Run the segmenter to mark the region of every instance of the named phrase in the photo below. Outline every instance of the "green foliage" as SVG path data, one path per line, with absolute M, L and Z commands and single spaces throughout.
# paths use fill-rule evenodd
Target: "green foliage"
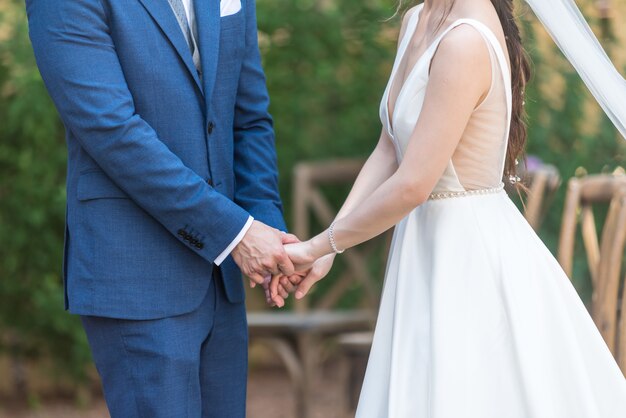
M 65 200 L 65 151 L 62 126 L 37 71 L 27 35 L 27 25 L 22 2 L 13 1 L 14 6 L 0 10 L 0 27 L 9 40 L 0 44 L 0 163 L 0 329 L 0 348 L 24 357 L 52 356 L 60 368 L 79 376 L 83 374 L 83 366 L 89 359 L 89 351 L 77 318 L 66 314 L 63 309 L 61 268 Z
M 395 51 L 397 20 L 386 23 L 382 21 L 393 14 L 393 1 L 369 1 L 351 0 L 322 2 L 307 0 L 261 0 L 258 4 L 258 20 L 261 33 L 261 42 L 268 85 L 272 101 L 271 111 L 275 118 L 281 182 L 284 198 L 289 202 L 290 173 L 295 162 L 312 159 L 365 156 L 372 150 L 379 136 L 378 105 L 392 62 Z
M 64 312 L 61 272 L 65 194 L 64 190 L 65 152 L 62 126 L 39 77 L 29 43 L 22 1 L 6 0 L 0 8 L 0 177 L 0 350 L 14 349 L 23 355 L 52 357 L 59 368 L 80 376 L 90 355 L 78 319 Z M 261 45 L 276 126 L 282 193 L 287 209 L 287 219 L 291 218 L 291 174 L 294 163 L 302 160 L 365 156 L 372 150 L 379 135 L 378 106 L 395 54 L 398 19 L 384 22 L 394 12 L 395 0 L 258 0 L 258 13 Z M 554 47 L 546 55 L 536 48 L 538 35 L 530 17 L 524 17 L 527 46 L 534 60 L 535 76 L 526 94 L 530 125 L 529 152 L 558 167 L 565 180 L 574 174 L 579 166 L 591 172 L 607 171 L 624 162 L 625 146 L 605 117 L 596 122 L 582 116 L 590 100 L 585 88 Z M 562 188 L 545 224 L 542 236 L 552 250 L 556 248 L 564 192 Z M 564 75 L 567 87 L 558 103 L 542 99 L 540 86 L 548 84 L 555 71 Z M 346 189 L 335 192 L 338 204 Z M 584 271 L 584 265 L 577 261 L 577 271 Z M 584 290 L 586 281 L 582 280 L 576 284 Z M 359 290 L 355 289 L 350 298 L 357 299 Z M 322 283 L 318 292 L 323 293 L 326 284 Z

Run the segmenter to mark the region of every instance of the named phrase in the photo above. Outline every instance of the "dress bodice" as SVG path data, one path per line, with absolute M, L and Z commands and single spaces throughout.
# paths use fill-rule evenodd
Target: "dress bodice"
M 502 181 L 511 116 L 511 86 L 508 61 L 502 47 L 493 32 L 481 22 L 471 19 L 459 19 L 446 28 L 428 47 L 410 70 L 397 96 L 393 110 L 393 115 L 389 113 L 389 94 L 404 54 L 416 30 L 422 5 L 416 7 L 409 19 L 405 33 L 400 43 L 390 78 L 382 98 L 380 109 L 380 117 L 384 127 L 395 146 L 398 160 L 401 161 L 421 113 L 429 77 L 430 65 L 440 43 L 447 33 L 460 25 L 466 24 L 476 29 L 486 41 L 491 59 L 491 71 L 492 75 L 491 88 L 482 102 L 475 108 L 455 151 L 444 173 L 433 190 L 434 193 L 453 191 L 479 190 L 498 187 Z

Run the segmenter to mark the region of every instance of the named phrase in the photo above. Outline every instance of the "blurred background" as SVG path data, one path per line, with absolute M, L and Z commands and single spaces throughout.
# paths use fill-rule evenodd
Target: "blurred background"
M 65 150 L 63 126 L 43 86 L 31 51 L 23 0 L 0 0 L 0 417 L 107 417 L 96 374 L 79 320 L 64 312 L 61 272 L 65 194 Z M 373 148 L 379 136 L 378 105 L 393 62 L 399 23 L 393 0 L 257 0 L 259 36 L 275 122 L 282 194 L 290 227 L 304 238 L 323 227 L 346 193 L 360 163 Z M 538 210 L 528 217 L 544 241 L 564 265 L 572 264 L 569 274 L 581 296 L 593 312 L 598 312 L 597 299 L 606 300 L 614 322 L 608 341 L 618 333 L 622 285 L 618 284 L 614 295 L 596 294 L 604 260 L 623 265 L 623 252 L 616 243 L 609 258 L 601 235 L 600 242 L 588 239 L 609 220 L 612 191 L 593 211 L 596 217 L 586 218 L 585 196 L 568 191 L 567 184 L 580 184 L 590 178 L 622 181 L 626 155 L 626 141 L 620 138 L 573 70 L 526 6 L 518 2 L 517 10 L 535 73 L 526 93 L 529 128 L 527 178 L 531 186 L 541 178 L 536 194 L 525 198 L 520 210 Z M 290 301 L 285 311 L 278 313 L 265 308 L 260 294 L 250 292 L 251 358 L 249 417 L 349 417 L 368 350 L 368 335 L 382 282 L 388 236 L 371 245 L 346 253 L 328 279 L 321 282 L 307 305 Z M 626 64 L 626 0 L 576 0 L 622 75 Z M 562 232 L 582 219 L 584 227 Z M 532 174 L 545 167 L 542 177 Z

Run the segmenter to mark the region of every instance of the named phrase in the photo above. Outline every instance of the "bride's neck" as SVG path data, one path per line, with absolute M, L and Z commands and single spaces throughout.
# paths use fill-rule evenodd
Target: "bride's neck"
M 430 14 L 434 12 L 436 14 L 445 10 L 450 6 L 451 0 L 424 0 L 423 11 L 424 9 L 424 14 Z

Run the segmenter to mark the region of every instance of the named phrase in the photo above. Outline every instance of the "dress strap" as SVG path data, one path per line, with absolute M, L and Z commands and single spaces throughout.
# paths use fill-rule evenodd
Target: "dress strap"
M 421 5 L 416 6 L 407 23 L 405 31 L 399 45 L 397 55 L 392 72 L 392 78 L 394 73 L 395 73 L 399 64 L 400 63 L 417 27 L 419 16 L 423 7 L 423 4 L 419 4 Z
M 415 7 L 407 23 L 407 26 L 401 42 L 402 46 L 402 54 L 412 38 L 415 31 L 417 27 L 418 23 L 424 5 L 423 3 L 416 6 Z
M 403 59 L 404 54 L 416 30 L 420 14 L 423 8 L 423 3 L 415 7 L 415 8 L 409 19 L 403 36 L 399 43 L 398 50 L 396 54 L 396 58 L 392 67 L 391 74 L 383 95 L 383 98 L 381 102 L 381 113 L 384 112 L 383 119 L 385 123 L 388 134 L 393 137 L 391 116 L 389 114 L 388 103 L 390 91 L 394 83 L 396 74 L 399 66 Z

